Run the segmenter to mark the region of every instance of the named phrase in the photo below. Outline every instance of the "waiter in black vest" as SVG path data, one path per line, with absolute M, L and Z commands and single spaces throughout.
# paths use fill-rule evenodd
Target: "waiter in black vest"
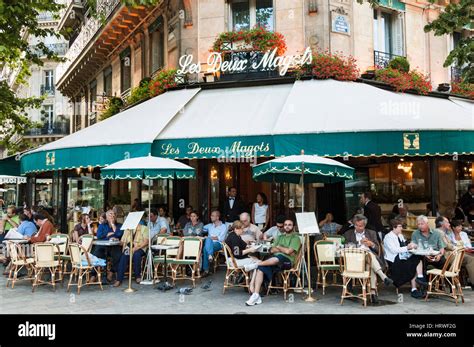
M 233 186 L 228 189 L 228 196 L 224 204 L 223 211 L 225 222 L 231 223 L 239 219 L 241 213 L 245 212 L 245 208 L 244 204 L 237 196 L 237 188 Z
M 362 194 L 361 193 L 361 197 L 360 201 L 364 210 L 363 214 L 367 219 L 367 228 L 376 231 L 380 240 L 381 238 L 379 232 L 383 232 L 384 227 L 383 226 L 381 218 L 381 209 L 379 205 L 372 201 L 372 192 L 366 192 Z

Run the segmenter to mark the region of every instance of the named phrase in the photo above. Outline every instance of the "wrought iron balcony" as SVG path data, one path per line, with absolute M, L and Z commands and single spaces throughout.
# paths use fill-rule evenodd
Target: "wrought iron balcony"
M 86 47 L 92 40 L 103 24 L 102 19 L 108 17 L 121 2 L 120 0 L 97 0 L 97 10 L 98 14 L 97 18 L 90 18 L 82 29 L 81 31 L 70 47 L 65 56 L 66 60 L 65 62 L 59 64 L 56 71 L 57 75 L 57 80 L 60 81 L 63 76 L 68 70 L 73 63 L 74 63 L 81 53 L 83 53 Z
M 67 121 L 60 121 L 62 122 L 57 121 L 59 122 L 54 122 L 49 124 L 45 124 L 43 127 L 30 129 L 26 132 L 24 136 L 27 137 L 43 136 L 52 135 L 68 135 L 69 133 L 69 122 Z
M 39 22 L 44 22 L 57 21 L 58 19 L 59 18 L 55 18 L 54 14 L 50 12 L 42 12 L 38 14 L 37 18 Z
M 383 52 L 374 50 L 374 65 L 378 68 L 382 68 L 382 69 L 387 67 L 390 61 L 396 57 L 402 57 L 402 56 L 390 53 Z
M 47 94 L 48 95 L 54 95 L 55 93 L 55 89 L 54 85 L 46 85 L 42 84 L 40 87 L 40 94 L 43 95 Z
M 461 76 L 462 69 L 458 67 L 454 66 L 451 66 L 451 81 L 454 82 L 460 82 L 462 74 Z
M 66 41 L 62 43 L 46 44 L 46 47 L 57 55 L 61 56 L 65 55 L 68 49 L 69 45 Z M 31 45 L 33 46 L 30 46 L 30 50 L 41 57 L 45 56 L 44 52 L 35 45 Z

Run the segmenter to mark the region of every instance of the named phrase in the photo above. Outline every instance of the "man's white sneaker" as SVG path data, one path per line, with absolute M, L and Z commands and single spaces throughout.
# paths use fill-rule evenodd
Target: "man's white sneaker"
M 253 293 L 249 299 L 246 303 L 247 306 L 252 306 L 257 305 L 262 303 L 262 301 L 260 295 L 256 293 Z
M 257 269 L 258 265 L 257 263 L 250 263 L 252 264 L 248 264 L 244 266 L 245 271 L 247 272 Z
M 213 257 L 214 256 L 210 255 L 208 257 L 209 262 L 212 262 L 213 261 Z

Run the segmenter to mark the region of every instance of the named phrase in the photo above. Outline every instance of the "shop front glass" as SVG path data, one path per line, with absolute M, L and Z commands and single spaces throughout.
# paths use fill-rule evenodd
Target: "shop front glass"
M 356 167 L 354 179 L 345 182 L 346 207 L 348 212 L 348 218 L 360 208 L 360 194 L 366 191 L 372 192 L 373 200 L 382 208 L 382 214 L 386 219 L 386 223 L 388 223 L 388 217 L 392 212 L 394 206 L 402 203 L 408 208 L 411 213 L 418 214 L 423 214 L 427 213 L 427 206 L 430 202 L 430 173 L 429 162 L 421 160 L 415 161 L 405 160 L 395 161 L 397 162 L 373 164 L 362 167 Z
M 90 214 L 92 220 L 97 220 L 99 215 L 103 211 L 104 203 L 104 195 L 103 190 L 104 182 L 96 173 L 88 173 L 80 176 L 72 177 L 68 177 L 67 192 L 68 201 L 67 204 L 67 218 L 69 230 L 71 230 L 79 221 L 80 216 L 82 213 L 86 213 Z

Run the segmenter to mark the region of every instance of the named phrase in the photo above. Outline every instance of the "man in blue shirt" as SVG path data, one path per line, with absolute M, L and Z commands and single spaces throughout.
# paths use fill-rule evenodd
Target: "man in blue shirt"
M 106 223 L 102 223 L 99 227 L 97 231 L 97 240 L 120 240 L 124 232 L 121 228 L 122 224 L 117 223 L 115 214 L 112 210 L 108 210 L 106 214 Z M 112 271 L 107 273 L 107 281 L 112 282 L 113 278 L 113 273 L 117 273 L 118 264 L 120 260 L 121 254 L 121 245 L 110 246 L 96 245 L 92 253 L 97 257 L 103 259 L 107 259 L 107 257 L 112 257 Z M 95 278 L 91 278 L 91 282 L 95 282 Z
M 165 217 L 160 217 L 158 212 L 156 208 L 152 208 L 150 211 L 150 222 L 148 226 L 148 227 L 150 231 L 150 236 L 152 240 L 156 235 L 161 234 L 165 234 L 169 235 L 170 233 L 170 227 Z
M 37 229 L 35 224 L 29 220 L 28 216 L 27 216 L 23 213 L 19 214 L 20 224 L 18 227 L 17 232 L 21 234 L 25 237 L 30 237 L 37 232 Z
M 218 210 L 214 210 L 211 214 L 211 219 L 212 223 L 206 225 L 203 229 L 208 231 L 208 236 L 204 240 L 203 244 L 202 261 L 203 276 L 207 276 L 209 272 L 210 262 L 212 262 L 214 253 L 222 249 L 223 247 L 222 243 L 223 243 L 226 237 L 228 229 L 228 225 L 220 220 L 220 213 Z

